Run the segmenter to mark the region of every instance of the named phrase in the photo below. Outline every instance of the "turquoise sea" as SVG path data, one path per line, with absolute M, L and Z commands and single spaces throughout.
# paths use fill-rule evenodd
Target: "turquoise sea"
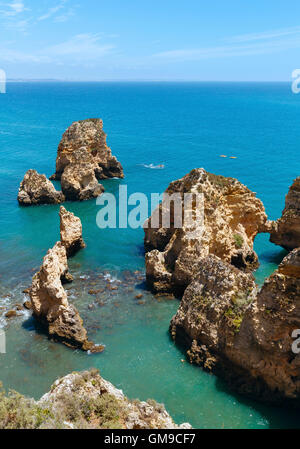
M 7 95 L 0 95 L 0 185 L 0 324 L 6 329 L 7 354 L 0 354 L 0 378 L 6 387 L 37 398 L 47 391 L 55 379 L 70 372 L 94 366 L 100 369 L 102 375 L 124 391 L 130 398 L 153 399 L 164 404 L 177 423 L 187 421 L 197 428 L 285 428 L 300 427 L 299 413 L 259 404 L 232 393 L 222 381 L 181 360 L 185 358 L 184 352 L 170 340 L 168 332 L 169 323 L 179 304 L 177 300 L 156 297 L 145 291 L 144 276 L 143 230 L 100 230 L 96 225 L 96 216 L 99 209 L 94 200 L 82 203 L 66 203 L 66 207 L 81 218 L 87 248 L 70 261 L 70 268 L 75 278 L 74 284 L 68 286 L 71 301 L 77 306 L 84 320 L 90 336 L 97 343 L 104 343 L 107 349 L 103 354 L 89 355 L 50 342 L 36 327 L 29 313 L 20 312 L 19 317 L 9 321 L 3 319 L 4 310 L 24 301 L 22 290 L 30 285 L 32 275 L 38 268 L 46 252 L 59 238 L 58 206 L 20 208 L 16 200 L 19 183 L 28 169 L 32 168 L 49 176 L 54 172 L 57 147 L 63 132 L 75 120 L 101 116 L 113 152 L 123 164 L 126 177 L 122 180 L 110 180 L 103 183 L 108 192 L 117 192 L 120 184 L 128 184 L 128 192 L 162 193 L 171 181 L 181 177 L 197 166 L 214 173 L 237 178 L 255 192 L 264 203 L 270 220 L 279 217 L 284 206 L 285 195 L 294 178 L 300 174 L 299 154 L 300 132 L 300 96 L 293 95 L 289 83 L 34 83 L 8 83 Z M 286 252 L 268 242 L 267 236 L 258 236 L 255 245 L 262 264 L 255 276 L 260 284 L 276 267 Z M 99 296 L 91 296 L 88 290 L 106 288 Z M 145 295 L 141 304 L 134 298 L 141 291 Z M 163 171 L 145 166 L 165 164 Z M 106 289 L 111 284 L 118 286 L 118 290 Z

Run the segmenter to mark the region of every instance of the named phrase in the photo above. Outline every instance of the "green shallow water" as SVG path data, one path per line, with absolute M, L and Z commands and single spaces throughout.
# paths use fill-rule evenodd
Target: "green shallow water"
M 96 225 L 96 217 L 99 207 L 92 201 L 81 203 L 66 203 L 66 207 L 81 218 L 87 248 L 70 261 L 70 269 L 76 281 L 68 287 L 71 300 L 80 311 L 91 339 L 106 346 L 105 353 L 90 355 L 52 343 L 37 328 L 27 311 L 9 322 L 3 319 L 3 312 L 25 299 L 22 290 L 30 285 L 32 275 L 38 268 L 45 253 L 59 238 L 58 206 L 44 206 L 26 209 L 18 207 L 16 200 L 18 185 L 27 169 L 34 168 L 49 175 L 53 173 L 57 145 L 64 129 L 75 119 L 102 116 L 111 147 L 124 166 L 126 179 L 104 182 L 107 192 L 117 192 L 119 184 L 128 184 L 128 192 L 163 193 L 169 182 L 182 176 L 193 168 L 202 166 L 212 172 L 236 177 L 253 189 L 264 202 L 270 218 L 278 218 L 284 205 L 284 196 L 294 177 L 299 174 L 298 145 L 300 134 L 297 124 L 297 114 L 300 104 L 286 84 L 190 84 L 28 84 L 9 85 L 8 94 L 0 97 L 0 152 L 3 161 L 0 170 L 2 193 L 0 197 L 0 308 L 0 324 L 6 328 L 7 353 L 0 356 L 0 378 L 5 386 L 37 398 L 47 391 L 55 379 L 72 371 L 95 367 L 101 370 L 102 375 L 124 391 L 130 398 L 153 399 L 164 404 L 177 423 L 188 421 L 197 428 L 299 428 L 299 413 L 259 404 L 233 394 L 221 380 L 186 362 L 184 352 L 171 341 L 168 332 L 169 323 L 180 303 L 176 300 L 155 297 L 144 289 L 143 231 L 139 230 L 99 230 Z M 286 252 L 268 242 L 267 236 L 257 236 L 255 244 L 261 264 L 256 276 L 259 285 L 276 268 Z M 166 164 L 165 170 L 152 170 L 143 165 Z M 221 159 L 219 154 L 237 155 L 237 160 Z M 104 292 L 91 296 L 88 290 L 105 288 Z M 142 291 L 144 303 L 139 304 L 135 296 Z M 107 289 L 108 278 L 119 290 Z
M 196 428 L 265 428 L 294 427 L 298 426 L 298 415 L 292 412 L 261 405 L 230 393 L 226 385 L 220 380 L 185 361 L 185 354 L 171 340 L 167 331 L 171 317 L 177 310 L 178 300 L 156 298 L 144 291 L 144 304 L 139 304 L 134 296 L 142 291 L 142 285 L 129 292 L 121 284 L 113 282 L 120 289 L 113 295 L 107 291 L 101 295 L 101 307 L 97 303 L 97 296 L 91 296 L 86 292 L 91 288 L 96 289 L 103 285 L 103 280 L 98 281 L 98 276 L 88 272 L 89 279 L 79 279 L 80 272 L 77 272 L 75 284 L 69 287 L 72 301 L 78 308 L 87 326 L 90 337 L 97 343 L 104 343 L 107 349 L 103 354 L 90 355 L 77 351 L 72 351 L 59 344 L 52 343 L 35 328 L 35 324 L 30 316 L 12 322 L 7 331 L 7 354 L 1 364 L 1 374 L 7 384 L 26 394 L 37 398 L 50 388 L 51 384 L 57 377 L 73 371 L 94 367 L 99 368 L 102 375 L 124 391 L 130 397 L 145 400 L 152 398 L 165 404 L 177 423 L 189 421 Z M 89 311 L 88 305 L 93 304 L 95 308 Z

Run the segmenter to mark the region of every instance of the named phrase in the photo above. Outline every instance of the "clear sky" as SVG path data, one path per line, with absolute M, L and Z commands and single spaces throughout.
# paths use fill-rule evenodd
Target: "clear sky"
M 71 80 L 204 80 L 245 81 L 252 80 L 289 81 L 293 70 L 300 67 L 300 1 L 288 2 L 284 0 L 73 0 L 0 0 L 0 68 L 6 71 L 8 78 L 51 78 Z

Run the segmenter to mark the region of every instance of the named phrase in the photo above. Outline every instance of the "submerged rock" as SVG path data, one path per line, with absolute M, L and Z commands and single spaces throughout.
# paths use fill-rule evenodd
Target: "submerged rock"
M 289 251 L 294 249 L 300 247 L 300 176 L 294 182 L 290 188 L 288 193 L 286 197 L 285 208 L 280 219 L 273 223 L 273 228 L 270 239 L 271 242 L 281 246 Z
M 145 225 L 146 272 L 148 284 L 157 292 L 183 292 L 186 287 L 198 273 L 200 260 L 211 254 L 217 256 L 225 262 L 245 271 L 251 271 L 258 267 L 258 258 L 253 249 L 254 238 L 260 232 L 269 232 L 270 226 L 262 202 L 245 186 L 235 179 L 218 176 L 207 172 L 203 169 L 195 169 L 183 178 L 171 183 L 165 193 L 169 195 L 178 194 L 183 200 L 185 194 L 191 194 L 198 199 L 198 204 L 195 199 L 188 213 L 196 215 L 203 212 L 202 219 L 183 221 L 183 225 L 176 228 L 174 224 L 182 210 L 176 214 L 176 207 L 171 207 L 166 204 L 160 205 Z M 164 227 L 161 219 L 162 210 L 171 214 L 170 226 Z M 160 215 L 159 226 L 156 221 Z M 152 226 L 155 219 L 156 226 Z
M 85 244 L 82 237 L 82 226 L 80 218 L 76 217 L 73 213 L 69 212 L 62 206 L 60 208 L 60 233 L 61 241 L 62 245 L 66 248 L 67 258 L 72 256 L 81 249 L 85 248 Z
M 5 317 L 9 319 L 16 317 L 17 317 L 17 312 L 15 310 L 11 310 L 5 313 Z
M 275 273 L 266 280 L 261 290 L 257 292 L 253 280 L 249 274 L 245 274 L 226 263 L 211 256 L 207 259 L 202 261 L 198 275 L 186 290 L 179 309 L 171 323 L 171 333 L 175 339 L 184 339 L 190 348 L 188 352 L 191 361 L 221 374 L 230 381 L 232 386 L 240 392 L 271 402 L 288 402 L 300 407 L 300 355 L 293 352 L 292 345 L 294 341 L 292 337 L 293 331 L 300 328 L 300 247 L 291 253 L 284 259 Z
M 101 119 L 89 119 L 75 122 L 66 130 L 59 145 L 58 150 L 56 164 L 56 172 L 51 179 L 60 179 L 67 166 L 78 161 L 78 150 L 81 156 L 80 163 L 90 163 L 98 180 L 115 177 L 120 178 L 124 177 L 122 166 L 114 156 L 112 156 L 111 149 L 107 146 L 106 139 L 106 135 L 103 130 L 103 123 Z
M 74 306 L 69 304 L 66 291 L 63 289 L 62 280 L 67 277 L 68 269 L 66 250 L 61 242 L 57 242 L 55 246 L 49 250 L 43 261 L 40 271 L 34 276 L 30 292 L 30 297 L 34 316 L 46 326 L 49 336 L 71 347 L 78 347 L 84 350 L 89 350 L 93 348 L 94 344 L 88 341 L 86 330 L 84 329 L 82 320 L 78 312 Z
M 23 306 L 25 309 L 30 310 L 32 309 L 32 305 L 31 301 L 28 300 L 24 302 Z
M 52 183 L 47 179 L 45 175 L 40 174 L 35 170 L 28 170 L 24 177 L 24 178 L 20 185 L 18 196 L 18 201 L 20 205 L 28 206 L 32 205 L 45 204 L 57 204 L 62 202 L 65 200 L 64 195 L 60 192 L 56 191 Z

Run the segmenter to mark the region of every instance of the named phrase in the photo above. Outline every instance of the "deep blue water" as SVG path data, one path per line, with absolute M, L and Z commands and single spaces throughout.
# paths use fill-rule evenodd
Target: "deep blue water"
M 94 117 L 102 118 L 110 147 L 124 166 L 125 180 L 110 180 L 103 183 L 108 192 L 117 192 L 120 184 L 126 184 L 129 192 L 162 193 L 171 181 L 181 177 L 197 166 L 214 173 L 237 178 L 255 192 L 264 203 L 270 220 L 280 216 L 288 188 L 299 173 L 300 111 L 300 96 L 292 94 L 289 83 L 8 83 L 7 95 L 0 95 L 0 151 L 1 155 L 0 178 L 1 189 L 0 202 L 0 306 L 23 301 L 22 289 L 30 284 L 30 279 L 46 252 L 59 238 L 58 206 L 44 206 L 24 209 L 19 207 L 16 200 L 19 183 L 28 169 L 32 168 L 49 176 L 54 172 L 57 146 L 63 132 L 73 121 Z M 106 306 L 90 312 L 87 307 L 93 301 L 79 277 L 88 273 L 92 280 L 107 269 L 115 279 L 122 279 L 122 270 L 144 270 L 143 230 L 100 230 L 96 225 L 96 216 L 99 209 L 94 200 L 83 203 L 66 203 L 66 207 L 82 218 L 86 248 L 69 263 L 76 277 L 72 296 L 95 340 L 107 344 L 106 353 L 91 357 L 48 342 L 46 337 L 37 335 L 27 315 L 6 324 L 8 353 L 0 356 L 0 378 L 6 386 L 37 397 L 47 390 L 54 379 L 73 370 L 93 366 L 99 367 L 103 375 L 120 387 L 130 396 L 145 399 L 152 397 L 164 404 L 177 421 L 190 421 L 195 427 L 212 428 L 226 427 L 241 428 L 298 427 L 298 414 L 263 406 L 231 394 L 222 382 L 199 369 L 181 361 L 184 355 L 168 338 L 168 325 L 179 304 L 175 301 L 159 300 L 145 292 L 145 304 L 139 306 L 133 298 L 144 287 L 136 282 L 134 292 L 120 290 L 115 299 L 108 297 Z M 260 258 L 261 266 L 256 275 L 259 283 L 276 268 L 285 252 L 268 242 L 267 236 L 258 236 L 255 246 Z M 165 164 L 164 170 L 145 168 L 150 164 Z

